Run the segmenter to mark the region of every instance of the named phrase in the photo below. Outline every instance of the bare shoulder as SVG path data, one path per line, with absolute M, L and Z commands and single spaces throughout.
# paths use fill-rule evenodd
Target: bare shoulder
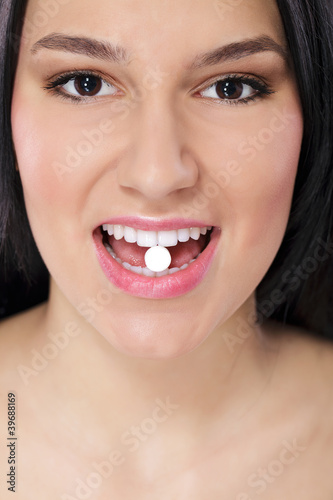
M 45 312 L 45 302 L 35 307 L 5 319 L 0 322 L 0 381 L 2 379 L 12 372 L 14 366 L 21 362 L 25 359 L 28 347 L 31 343 L 31 340 L 37 330 Z
M 37 324 L 38 325 L 42 318 L 45 313 L 46 303 L 42 303 L 34 307 L 4 319 L 0 323 L 0 343 L 2 344 L 8 341 L 18 340 L 18 336 L 19 337 L 23 336 L 25 332 L 33 331 Z
M 330 466 L 333 462 L 333 341 L 317 334 L 304 329 L 291 326 L 284 326 L 272 323 L 268 327 L 268 336 L 273 338 L 272 346 L 277 346 L 276 367 L 273 378 L 272 389 L 272 405 L 281 425 L 277 426 L 282 442 L 286 435 L 293 442 L 294 438 L 303 448 L 300 457 L 293 467 L 294 488 L 297 483 L 303 485 L 305 498 L 316 498 L 319 483 L 323 492 L 333 492 Z M 274 407 L 274 400 L 279 401 Z M 280 340 L 276 341 L 279 336 Z
M 269 339 L 272 339 L 272 345 L 277 347 L 278 357 L 277 355 L 278 375 L 284 383 L 286 391 L 288 387 L 293 398 L 295 394 L 304 395 L 304 402 L 308 401 L 314 408 L 325 408 L 326 415 L 330 414 L 333 422 L 333 339 L 325 338 L 313 332 L 300 328 L 288 325 L 284 326 L 276 323 L 270 323 L 265 330 Z M 332 432 L 333 434 L 333 425 L 331 425 Z
M 282 337 L 284 346 L 294 347 L 313 350 L 319 349 L 320 350 L 324 350 L 333 353 L 333 331 L 331 338 L 325 337 L 319 334 L 314 331 L 310 331 L 304 328 L 287 324 L 284 325 L 275 321 L 269 321 L 264 324 L 263 329 L 268 338 L 273 339 L 277 337 Z

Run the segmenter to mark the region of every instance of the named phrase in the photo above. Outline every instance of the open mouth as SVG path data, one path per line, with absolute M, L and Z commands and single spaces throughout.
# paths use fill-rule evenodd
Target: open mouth
M 202 227 L 195 227 L 166 231 L 145 231 L 122 225 L 118 225 L 103 224 L 100 228 L 103 244 L 107 251 L 123 268 L 139 275 L 150 277 L 160 277 L 173 274 L 185 269 L 197 259 L 206 248 L 210 242 L 212 233 L 214 228 L 212 226 Z M 171 264 L 165 271 L 157 272 L 152 271 L 146 267 L 145 261 L 144 257 L 148 249 L 157 245 L 165 247 L 169 250 L 171 257 Z

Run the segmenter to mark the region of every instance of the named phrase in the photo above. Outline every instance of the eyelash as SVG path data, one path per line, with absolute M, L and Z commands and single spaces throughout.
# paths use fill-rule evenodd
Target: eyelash
M 242 84 L 250 86 L 250 87 L 257 92 L 253 95 L 239 100 L 201 97 L 201 99 L 205 99 L 221 105 L 239 105 L 248 104 L 258 99 L 262 99 L 270 95 L 276 93 L 269 86 L 258 79 L 253 77 L 243 75 L 231 74 L 213 81 L 207 86 L 196 92 L 202 92 L 211 88 L 220 83 L 224 83 L 232 81 L 238 84 Z M 61 75 L 55 79 L 49 81 L 47 85 L 42 88 L 47 91 L 65 100 L 69 100 L 75 103 L 81 103 L 98 99 L 98 95 L 89 97 L 71 95 L 62 90 L 62 87 L 77 77 L 84 76 L 91 76 L 99 79 L 104 83 L 114 86 L 113 84 L 108 82 L 97 73 L 87 70 L 75 70 Z
M 250 87 L 257 92 L 255 94 L 242 99 L 237 100 L 229 99 L 206 98 L 202 97 L 202 99 L 206 99 L 211 100 L 220 105 L 229 105 L 234 106 L 248 104 L 259 99 L 262 99 L 266 97 L 275 93 L 275 91 L 266 84 L 260 80 L 256 78 L 248 76 L 235 74 L 231 74 L 221 78 L 214 80 L 211 84 L 198 91 L 202 92 L 209 89 L 213 87 L 219 83 L 225 83 L 231 81 L 238 84 L 242 84 L 250 86 Z
M 97 73 L 87 70 L 75 70 L 69 73 L 65 73 L 54 79 L 49 81 L 47 85 L 43 87 L 43 89 L 65 100 L 70 100 L 76 103 L 80 103 L 87 100 L 91 101 L 99 97 L 87 97 L 81 96 L 81 97 L 69 94 L 62 90 L 61 91 L 61 87 L 77 77 L 84 76 L 89 76 L 94 77 L 99 79 L 103 82 L 113 86 L 113 84 L 106 81 L 102 76 Z

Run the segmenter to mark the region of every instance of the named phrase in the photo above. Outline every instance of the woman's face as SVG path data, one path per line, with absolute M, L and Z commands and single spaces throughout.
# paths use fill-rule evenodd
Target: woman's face
M 277 6 L 273 0 L 180 0 L 176 2 L 141 0 L 106 0 L 55 0 L 48 4 L 30 0 L 28 4 L 13 95 L 12 114 L 13 136 L 29 219 L 37 245 L 52 277 L 59 304 L 71 303 L 115 348 L 130 355 L 154 358 L 172 358 L 190 351 L 203 342 L 213 330 L 229 320 L 234 327 L 242 316 L 242 309 L 267 271 L 279 248 L 287 225 L 302 138 L 302 113 Z M 144 254 L 157 237 L 161 245 L 170 246 L 173 273 L 160 277 L 136 274 L 129 266 L 144 267 Z M 124 264 L 117 262 L 106 249 L 109 245 Z M 194 260 L 186 269 L 176 270 Z

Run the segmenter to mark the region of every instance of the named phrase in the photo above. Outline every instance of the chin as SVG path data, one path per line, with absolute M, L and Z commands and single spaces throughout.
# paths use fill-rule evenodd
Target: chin
M 180 315 L 172 320 L 166 318 L 163 312 L 158 319 L 156 312 L 151 319 L 144 316 L 143 314 L 136 316 L 129 314 L 122 319 L 118 317 L 112 322 L 110 328 L 105 324 L 96 326 L 99 333 L 119 352 L 127 356 L 147 359 L 152 360 L 171 360 L 186 355 L 198 347 L 209 336 L 210 330 L 207 330 L 207 323 L 205 328 L 195 328 L 187 316 L 183 318 Z

